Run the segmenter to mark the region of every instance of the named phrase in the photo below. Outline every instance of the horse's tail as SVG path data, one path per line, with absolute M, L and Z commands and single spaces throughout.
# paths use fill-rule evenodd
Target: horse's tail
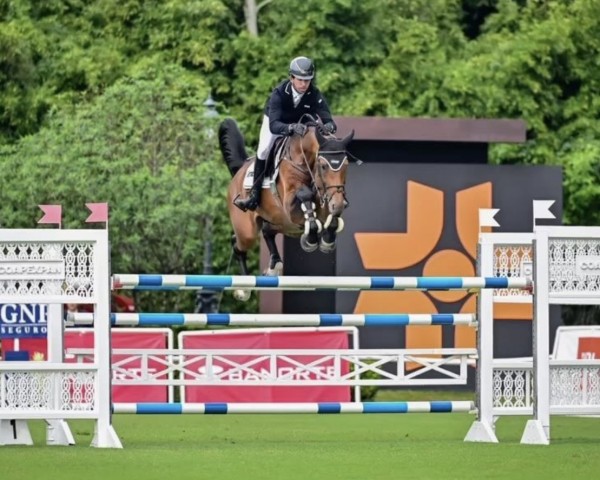
M 224 160 L 232 176 L 232 178 L 242 166 L 247 157 L 244 138 L 235 120 L 227 118 L 220 124 L 218 132 L 219 144 Z

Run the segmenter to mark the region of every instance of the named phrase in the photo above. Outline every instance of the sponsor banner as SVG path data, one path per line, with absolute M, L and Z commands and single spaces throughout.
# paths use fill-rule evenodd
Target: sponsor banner
M 594 256 L 578 255 L 576 258 L 576 271 L 577 275 L 582 276 L 600 276 L 600 256 L 596 255 Z
M 600 327 L 588 325 L 590 326 L 560 326 L 557 330 L 552 353 L 552 358 L 556 360 L 574 360 L 583 358 L 581 354 L 590 351 L 584 349 L 595 342 L 600 342 Z M 587 339 L 583 343 L 579 343 L 583 338 Z M 597 354 L 596 358 L 600 358 Z
M 48 306 L 41 304 L 0 304 L 0 339 L 5 338 L 43 338 L 47 337 Z
M 112 349 L 132 349 L 142 351 L 146 349 L 168 349 L 168 329 L 156 329 L 152 331 L 141 329 L 123 330 L 113 329 L 111 333 Z M 113 402 L 124 403 L 159 402 L 169 402 L 168 392 L 169 386 L 129 386 L 113 385 L 112 390 Z M 166 370 L 163 362 L 167 359 L 158 355 L 150 357 L 146 369 L 142 365 L 142 360 L 138 357 L 129 358 L 123 355 L 112 355 L 112 365 L 118 365 L 120 371 L 127 370 L 126 375 L 113 368 L 113 379 L 139 377 L 146 373 L 151 374 Z M 66 329 L 64 343 L 65 349 L 74 348 L 94 348 L 93 329 Z M 32 338 L 26 338 L 19 341 L 19 351 L 28 351 L 30 360 L 45 360 L 47 356 L 47 344 L 46 339 Z M 4 339 L 1 344 L 4 357 L 9 352 L 14 351 L 14 339 Z M 78 362 L 77 358 L 65 358 L 66 363 Z M 160 379 L 167 379 L 167 374 L 156 377 Z M 82 361 L 87 363 L 92 362 L 89 358 Z
M 319 331 L 301 332 L 295 331 L 222 333 L 211 331 L 211 335 L 190 333 L 181 334 L 180 348 L 185 349 L 321 349 L 325 350 L 348 349 L 348 332 L 325 332 Z M 202 386 L 184 387 L 185 402 L 219 402 L 350 402 L 350 387 L 340 386 L 302 386 L 298 387 L 280 386 Z M 224 357 L 224 361 L 215 361 L 212 367 L 214 371 L 221 373 L 231 371 L 231 375 L 225 375 L 223 379 L 230 380 L 258 379 L 273 375 L 272 368 L 268 359 L 253 361 L 257 356 L 250 354 L 246 356 Z M 291 375 L 296 379 L 308 379 L 316 377 L 299 367 L 294 362 L 306 365 L 319 359 L 319 355 L 290 357 L 291 362 L 280 359 L 275 367 L 278 375 Z M 341 364 L 341 372 L 336 372 L 333 360 L 318 363 L 319 373 L 331 376 L 348 373 L 348 363 Z M 203 374 L 206 370 L 205 360 L 197 360 L 187 364 L 188 370 Z M 243 368 L 236 368 L 234 364 L 242 364 L 252 362 Z M 193 360 L 191 356 L 184 361 Z M 189 374 L 183 378 L 191 378 Z
M 0 260 L 0 280 L 63 280 L 65 277 L 65 268 L 63 260 Z
M 600 359 L 600 337 L 579 337 L 577 358 L 587 360 L 596 360 Z

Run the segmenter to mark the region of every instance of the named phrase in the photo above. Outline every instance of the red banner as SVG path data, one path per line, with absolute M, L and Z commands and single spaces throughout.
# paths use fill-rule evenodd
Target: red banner
M 180 349 L 318 349 L 326 350 L 348 349 L 348 332 L 322 331 L 310 331 L 302 332 L 290 330 L 286 331 L 225 333 L 221 334 L 213 330 L 210 335 L 193 332 L 181 334 Z M 344 386 L 217 386 L 200 387 L 199 386 L 184 387 L 185 401 L 190 403 L 221 402 L 350 402 L 350 387 Z M 255 354 L 245 356 L 236 356 L 215 361 L 212 367 L 215 372 L 231 372 L 226 376 L 226 380 L 238 380 L 262 378 L 272 373 L 268 358 L 261 360 L 241 368 L 231 364 L 243 364 L 256 358 Z M 276 366 L 278 375 L 291 374 L 293 379 L 315 379 L 315 375 L 297 366 L 294 361 L 304 366 L 316 361 L 322 356 L 294 356 L 288 361 L 279 358 Z M 333 358 L 318 363 L 314 367 L 320 374 L 333 376 L 335 368 Z M 206 371 L 206 363 L 202 358 L 187 365 L 188 370 L 202 373 Z M 348 364 L 343 362 L 340 374 L 348 373 Z M 188 375 L 183 378 L 192 378 Z
M 600 359 L 600 337 L 580 337 L 578 340 L 578 350 L 577 357 L 578 359 L 593 360 Z
M 154 330 L 135 329 L 127 330 L 112 329 L 111 334 L 112 349 L 131 349 L 141 351 L 149 349 L 168 349 L 168 329 Z M 167 386 L 130 386 L 112 385 L 113 403 L 165 402 L 169 400 Z M 81 349 L 94 348 L 93 329 L 67 329 L 65 332 L 64 349 Z M 113 371 L 113 381 L 126 376 L 119 370 L 127 370 L 128 379 L 133 375 L 139 376 L 142 371 L 142 362 L 140 358 L 134 356 L 129 361 L 125 355 L 112 355 Z M 46 339 L 28 338 L 19 340 L 19 351 L 28 351 L 30 360 L 45 360 L 47 356 L 47 348 Z M 149 358 L 147 371 L 151 373 L 164 370 L 164 365 L 159 360 L 166 357 L 157 356 Z M 2 342 L 3 355 L 7 352 L 14 350 L 14 340 L 5 338 Z M 72 363 L 79 360 L 75 358 L 65 358 L 66 363 Z M 167 375 L 160 375 L 158 379 L 166 379 Z M 87 358 L 84 362 L 91 362 Z M 117 370 L 113 367 L 118 364 Z

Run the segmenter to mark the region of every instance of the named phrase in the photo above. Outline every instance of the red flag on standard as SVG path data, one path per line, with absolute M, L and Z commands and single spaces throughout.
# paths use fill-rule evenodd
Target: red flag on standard
M 86 207 L 90 210 L 91 214 L 89 216 L 86 220 L 86 223 L 103 222 L 108 222 L 108 203 L 86 203 Z
M 44 216 L 38 220 L 38 224 L 58 224 L 60 227 L 62 220 L 62 205 L 38 205 L 39 208 L 44 212 Z

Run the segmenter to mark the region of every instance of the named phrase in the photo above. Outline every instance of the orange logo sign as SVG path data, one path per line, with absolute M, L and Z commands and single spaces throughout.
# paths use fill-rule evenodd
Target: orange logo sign
M 455 197 L 456 210 L 453 224 L 444 217 L 444 192 L 410 180 L 407 185 L 407 233 L 356 233 L 355 238 L 363 265 L 366 270 L 399 270 L 419 266 L 422 276 L 474 276 L 478 237 L 478 209 L 492 207 L 492 182 L 487 182 L 456 192 Z M 436 313 L 437 309 L 434 300 L 448 304 L 462 302 L 457 313 L 474 313 L 476 308 L 475 296 L 462 291 L 438 292 L 402 291 L 379 292 L 375 291 L 360 292 L 354 313 Z M 406 330 L 406 348 L 442 348 L 442 326 L 414 327 L 408 326 Z M 472 348 L 476 345 L 475 331 L 472 327 L 456 326 L 454 337 L 454 348 Z M 463 250 L 443 249 L 436 250 L 443 232 L 453 229 Z M 507 312 L 506 317 L 511 318 L 529 318 L 520 312 Z M 491 231 L 487 226 L 483 231 Z

